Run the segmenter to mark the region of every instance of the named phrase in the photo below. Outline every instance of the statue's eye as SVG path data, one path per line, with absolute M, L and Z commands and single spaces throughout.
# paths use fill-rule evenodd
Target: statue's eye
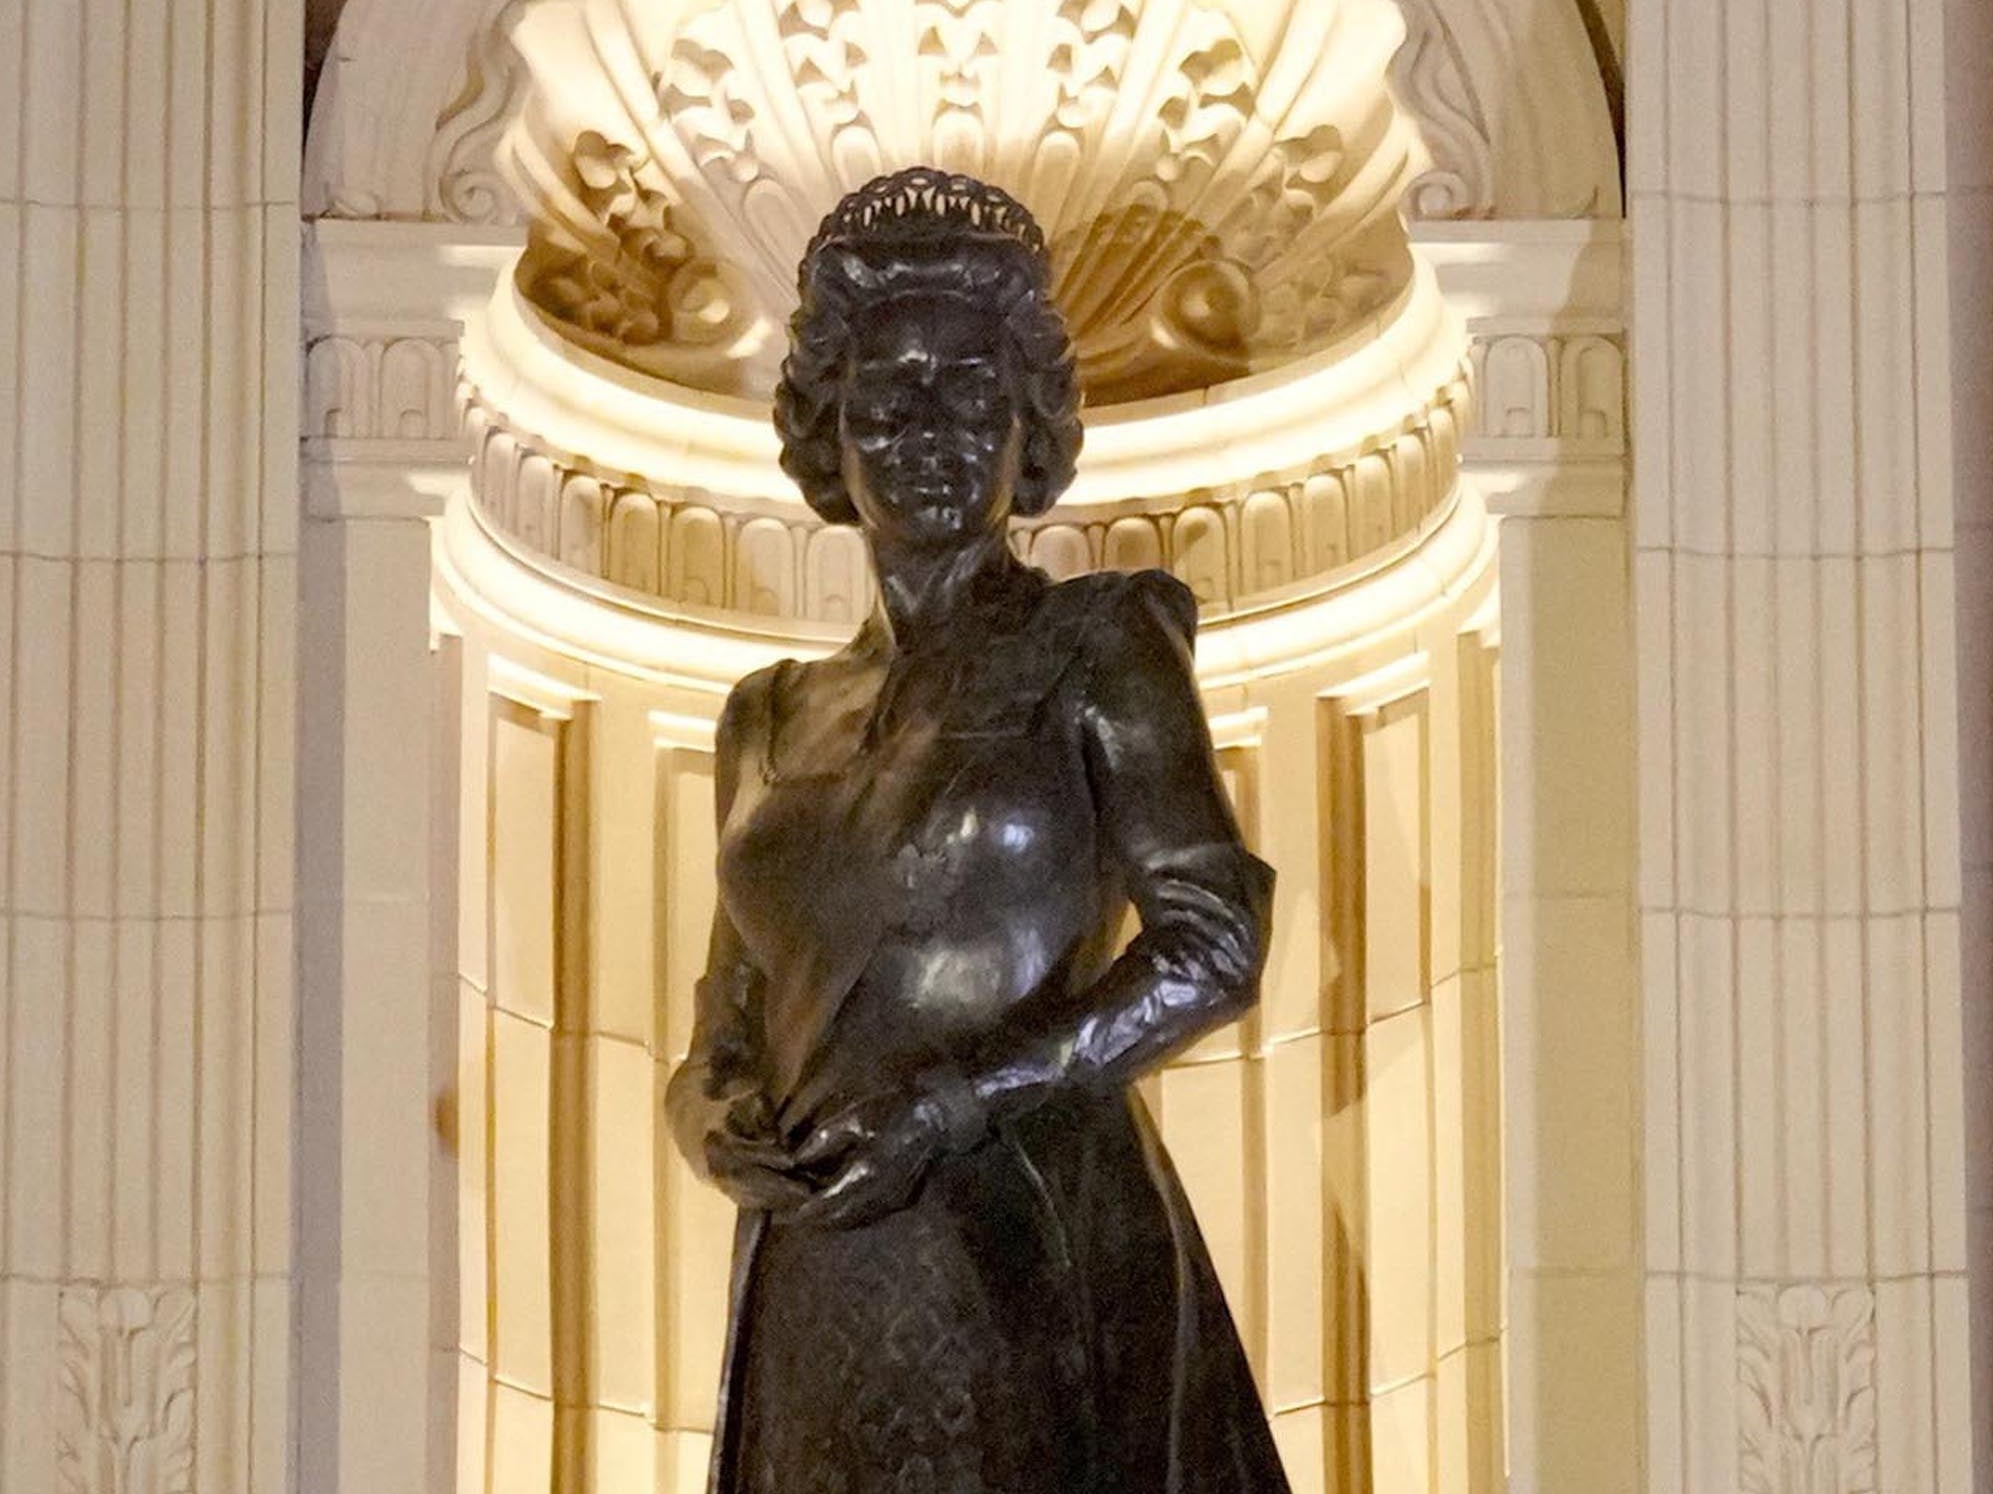
M 905 419 L 911 408 L 910 398 L 906 390 L 888 383 L 882 383 L 855 391 L 846 401 L 846 415 L 848 420 L 867 425 L 891 424 Z
M 947 401 L 951 409 L 958 417 L 966 419 L 983 419 L 993 414 L 1000 408 L 1003 398 L 1001 382 L 993 369 L 984 367 L 964 371 L 949 383 Z

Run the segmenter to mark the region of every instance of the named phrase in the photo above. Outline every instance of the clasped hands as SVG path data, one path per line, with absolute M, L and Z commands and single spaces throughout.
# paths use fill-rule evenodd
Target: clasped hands
M 742 1208 L 767 1211 L 790 1224 L 846 1229 L 872 1222 L 911 1203 L 930 1166 L 949 1148 L 951 1123 L 948 1108 L 937 1096 L 917 1086 L 911 1090 L 884 1090 L 826 1109 L 793 1144 L 785 1138 L 766 1097 L 758 1088 L 732 1091 L 707 1100 L 696 1133 L 711 1180 Z

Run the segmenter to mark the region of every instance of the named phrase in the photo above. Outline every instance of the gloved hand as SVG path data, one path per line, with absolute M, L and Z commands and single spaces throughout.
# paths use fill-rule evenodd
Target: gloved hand
M 667 1088 L 666 1105 L 675 1141 L 697 1173 L 711 1180 L 742 1209 L 773 1210 L 795 1206 L 811 1197 L 810 1185 L 796 1170 L 796 1160 L 777 1133 L 771 1106 L 759 1088 L 739 1083 L 712 1089 L 699 1065 L 688 1063 L 675 1072 Z
M 818 1182 L 812 1197 L 782 1212 L 790 1223 L 831 1228 L 856 1228 L 912 1203 L 931 1166 L 942 1156 L 968 1150 L 983 1137 L 986 1117 L 967 1083 L 951 1072 L 928 1075 L 908 1088 L 876 1092 L 840 1106 L 815 1123 L 793 1150 L 794 1167 Z

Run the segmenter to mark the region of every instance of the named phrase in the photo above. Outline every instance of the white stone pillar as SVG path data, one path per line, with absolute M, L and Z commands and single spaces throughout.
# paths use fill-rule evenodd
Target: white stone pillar
M 1638 662 L 1648 1485 L 1653 1491 L 1964 1490 L 1971 1488 L 1961 1078 L 1960 875 L 1947 218 L 1944 0 L 1657 0 L 1630 8 L 1635 647 Z
M 290 1463 L 293 796 L 300 5 L 294 0 L 129 4 L 124 0 L 17 0 L 0 8 L 0 724 L 0 1368 L 0 1488 L 14 1491 L 284 1490 Z
M 1634 945 L 1633 681 L 1626 527 L 1623 235 L 1618 222 L 1428 226 L 1420 240 L 1475 340 L 1476 412 L 1464 468 L 1500 516 L 1500 963 L 1503 1119 L 1499 1183 L 1506 1225 L 1506 1465 L 1510 1489 L 1629 1494 L 1639 1487 L 1642 1389 L 1637 1350 L 1642 1296 L 1637 1158 L 1638 970 Z
M 456 766 L 459 730 L 450 667 L 432 650 L 429 519 L 469 480 L 454 407 L 461 317 L 487 299 L 512 237 L 421 224 L 313 222 L 304 251 L 305 399 L 301 428 L 305 503 L 300 565 L 303 742 L 299 756 L 301 1088 L 298 1125 L 300 1261 L 299 1494 L 438 1494 L 455 1487 L 458 1320 L 484 1320 L 483 1294 L 457 1301 L 457 1146 L 478 1154 L 482 1093 L 456 1087 Z M 481 1444 L 481 1424 L 462 1434 Z

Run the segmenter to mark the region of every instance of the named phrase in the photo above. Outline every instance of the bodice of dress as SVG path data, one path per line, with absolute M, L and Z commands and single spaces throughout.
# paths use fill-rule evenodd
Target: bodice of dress
M 721 832 L 719 875 L 724 906 L 763 982 L 757 1022 L 769 1093 L 792 1118 L 806 1116 L 827 1100 L 961 1058 L 1013 1015 L 1049 1016 L 1096 977 L 1109 956 L 1126 904 L 1112 860 L 1104 855 L 1075 707 L 1084 690 L 1085 641 L 1108 589 L 1096 581 L 1058 586 L 1014 564 L 981 583 L 941 635 L 894 650 L 871 628 L 842 653 L 818 664 L 778 666 L 744 687 L 746 725 L 734 799 Z
M 846 1099 L 972 1093 L 980 1124 L 950 1132 L 909 1201 L 878 1219 L 829 1230 L 758 1208 L 742 1212 L 712 1485 L 717 1494 L 897 1488 L 1040 1494 L 1073 1489 L 1271 1494 L 1288 1489 L 1216 1276 L 1159 1139 L 1125 1086 L 1255 1000 L 1267 948 L 1273 875 L 1245 846 L 1212 751 L 1190 657 L 1196 607 L 1186 587 L 1160 571 L 1052 582 L 1011 562 L 984 575 L 936 634 L 889 648 L 876 622 L 828 661 L 778 665 L 741 681 L 722 716 L 717 747 L 720 901 L 689 1052 L 665 1098 L 682 1151 L 699 1167 L 718 1104 L 765 1097 L 791 1145 Z M 1132 906 L 1141 931 L 1117 950 Z

